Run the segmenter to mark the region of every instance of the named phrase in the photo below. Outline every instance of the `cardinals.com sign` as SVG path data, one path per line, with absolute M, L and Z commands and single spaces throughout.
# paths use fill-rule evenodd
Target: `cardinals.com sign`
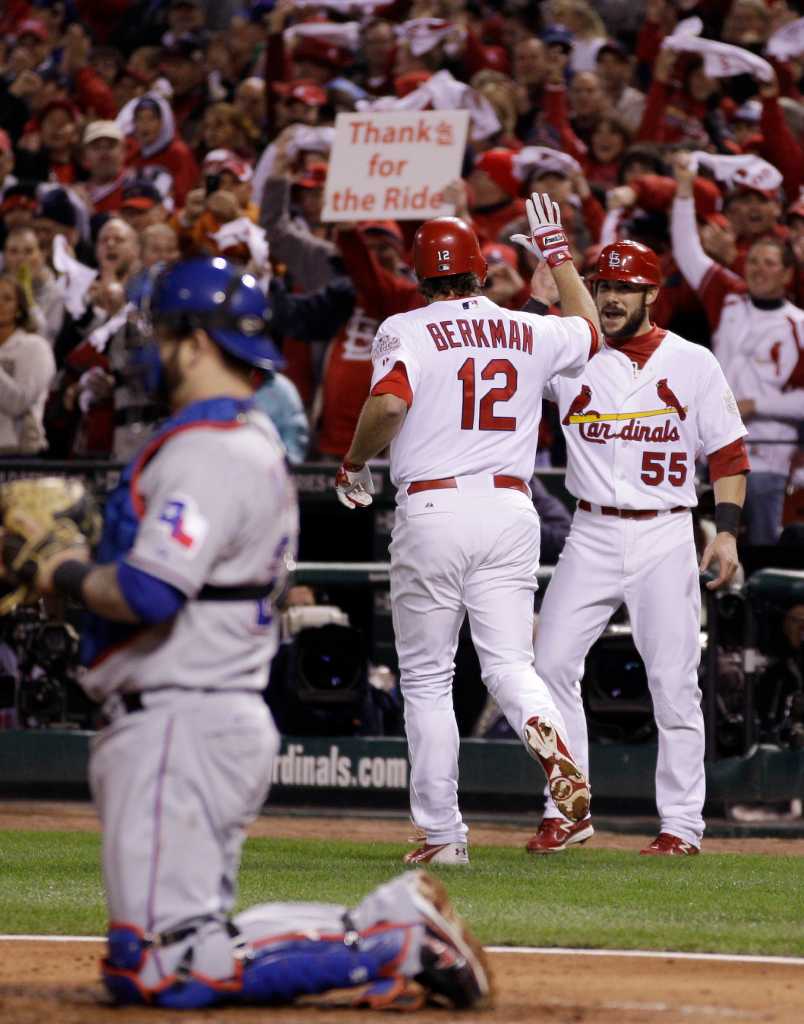
M 454 213 L 454 205 L 443 201 L 442 189 L 459 178 L 468 130 L 469 111 L 396 111 L 390 112 L 344 113 L 338 115 L 325 190 L 323 221 L 355 221 L 381 219 L 410 219 L 423 220 Z

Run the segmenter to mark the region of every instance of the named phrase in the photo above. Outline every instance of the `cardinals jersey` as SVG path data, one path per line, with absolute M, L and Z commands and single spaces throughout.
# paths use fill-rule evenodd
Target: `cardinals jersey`
M 598 331 L 583 317 L 540 316 L 503 309 L 484 296 L 446 300 L 388 318 L 380 326 L 372 348 L 372 389 L 401 364 L 410 388 L 408 414 L 390 449 L 391 480 L 397 485 L 408 482 L 487 473 L 509 475 L 528 481 L 534 472 L 543 387 L 554 374 L 576 377 L 598 347 Z
M 718 307 L 717 326 L 713 333 L 713 350 L 720 363 L 737 399 L 753 399 L 756 407 L 755 417 L 748 422 L 748 449 L 754 471 L 768 471 L 786 475 L 797 448 L 798 430 L 794 421 L 804 419 L 804 311 L 784 300 L 777 308 L 761 309 L 748 296 L 728 287 L 730 275 L 714 267 L 712 272 L 700 287 L 701 296 L 708 314 Z
M 712 329 L 712 347 L 737 400 L 752 399 L 755 403 L 755 413 L 748 426 L 748 449 L 753 470 L 787 475 L 798 437 L 796 422 L 804 420 L 804 311 L 786 300 L 760 306 L 749 297 L 744 281 L 715 262 L 703 252 L 697 232 L 692 200 L 676 199 L 673 205 L 672 223 L 674 255 L 686 279 L 697 290 Z
M 746 434 L 733 394 L 715 357 L 706 349 L 668 332 L 641 370 L 623 353 L 606 345 L 577 379 L 551 378 L 544 395 L 557 403 L 568 449 L 566 487 L 575 497 L 598 505 L 629 509 L 658 510 L 697 505 L 694 482 L 696 457 L 720 450 Z

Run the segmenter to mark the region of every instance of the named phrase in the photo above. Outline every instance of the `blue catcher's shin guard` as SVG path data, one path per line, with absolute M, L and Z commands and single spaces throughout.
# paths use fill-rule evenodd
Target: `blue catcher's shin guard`
M 116 1003 L 123 1004 L 145 1004 L 149 999 L 137 980 L 139 972 L 144 962 L 148 946 L 139 930 L 133 926 L 111 925 L 108 931 L 108 954 L 101 964 L 101 972 L 104 985 Z
M 245 962 L 242 977 L 242 990 L 235 998 L 239 1001 L 258 1004 L 290 1002 L 298 996 L 318 994 L 329 990 L 353 987 L 381 978 L 393 976 L 405 957 L 410 941 L 410 926 L 383 925 L 371 929 L 366 933 L 313 940 L 305 938 L 270 943 L 255 951 Z

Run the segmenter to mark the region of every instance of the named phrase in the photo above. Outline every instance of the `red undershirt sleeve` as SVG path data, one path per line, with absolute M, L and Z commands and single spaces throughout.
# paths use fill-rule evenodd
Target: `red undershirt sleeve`
M 385 394 L 392 394 L 404 401 L 409 409 L 413 401 L 413 395 L 404 363 L 397 361 L 391 371 L 375 384 L 371 391 L 371 396 L 377 396 Z
M 750 465 L 747 450 L 743 438 L 739 438 L 712 453 L 707 457 L 710 479 L 713 483 L 720 478 L 750 472 Z

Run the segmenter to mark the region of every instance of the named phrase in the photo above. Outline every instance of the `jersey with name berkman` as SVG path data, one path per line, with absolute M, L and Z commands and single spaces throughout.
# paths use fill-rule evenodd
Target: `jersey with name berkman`
M 394 484 L 484 473 L 509 475 L 528 481 L 534 471 L 543 387 L 556 374 L 573 377 L 580 373 L 598 346 L 596 327 L 582 317 L 541 316 L 503 309 L 484 296 L 437 301 L 425 307 L 387 318 L 380 326 L 372 348 L 373 387 L 402 362 L 413 394 L 407 416 L 390 449 L 391 478 Z
M 659 510 L 698 504 L 694 484 L 696 460 L 701 453 L 708 456 L 747 434 L 733 395 L 716 358 L 708 350 L 669 331 L 640 371 L 626 355 L 612 347 L 604 347 L 576 380 L 552 378 L 544 396 L 556 402 L 567 445 L 566 487 L 574 496 L 597 505 L 628 509 Z

